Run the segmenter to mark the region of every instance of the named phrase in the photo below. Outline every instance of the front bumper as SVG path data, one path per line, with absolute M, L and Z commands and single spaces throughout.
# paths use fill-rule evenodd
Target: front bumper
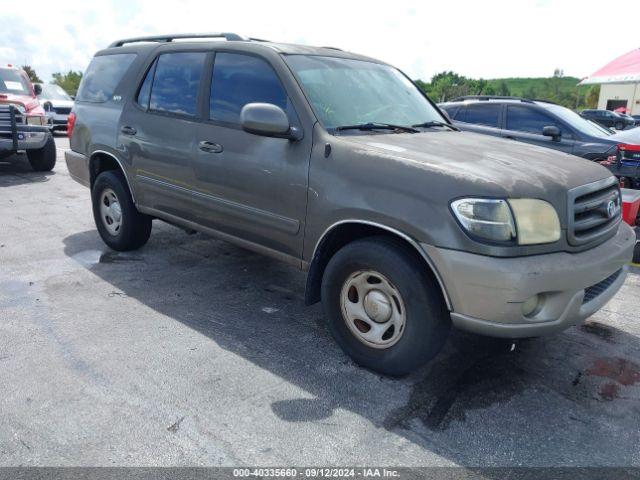
M 604 306 L 615 294 L 623 284 L 628 270 L 627 264 L 631 261 L 636 240 L 635 232 L 626 223 L 621 223 L 615 237 L 592 249 L 578 253 L 559 252 L 550 254 L 513 258 L 497 258 L 440 248 L 425 244 L 421 245 L 440 274 L 452 305 L 451 320 L 456 327 L 483 335 L 512 338 L 536 336 L 557 332 L 583 321 Z M 539 308 L 530 316 L 523 315 L 522 307 L 525 300 L 537 294 L 542 298 Z
M 47 127 L 29 126 L 17 126 L 16 133 L 0 131 L 0 152 L 9 152 L 14 153 L 20 151 L 39 149 L 44 146 L 50 134 Z

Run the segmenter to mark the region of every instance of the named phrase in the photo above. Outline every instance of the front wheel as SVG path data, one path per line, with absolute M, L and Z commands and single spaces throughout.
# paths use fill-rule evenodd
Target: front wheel
M 450 327 L 450 319 L 438 284 L 430 274 L 426 272 L 422 261 L 403 243 L 387 237 L 371 237 L 350 243 L 335 254 L 326 267 L 322 281 L 322 301 L 329 329 L 339 345 L 356 363 L 381 373 L 395 376 L 404 375 L 431 360 L 440 350 L 446 340 Z
M 96 179 L 92 188 L 92 202 L 95 224 L 102 239 L 111 248 L 118 251 L 126 251 L 140 248 L 148 241 L 152 226 L 152 218 L 139 212 L 134 203 L 123 173 L 115 170 L 100 173 Z
M 52 135 L 48 135 L 48 138 L 45 144 L 42 148 L 35 150 L 27 150 L 27 157 L 31 166 L 34 171 L 51 171 L 54 167 L 56 163 L 56 146 Z
M 619 130 L 623 130 L 624 129 L 624 125 L 621 123 L 616 123 L 615 125 L 615 129 Z

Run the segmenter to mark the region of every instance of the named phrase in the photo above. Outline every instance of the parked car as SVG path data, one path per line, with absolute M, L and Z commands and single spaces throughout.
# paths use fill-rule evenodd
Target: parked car
M 56 160 L 56 150 L 54 141 L 46 125 L 45 114 L 36 97 L 39 88 L 33 86 L 25 72 L 12 66 L 0 67 L 0 159 L 5 158 L 20 152 L 26 152 L 30 164 L 35 171 L 46 171 L 54 168 Z
M 614 112 L 606 110 L 587 109 L 582 111 L 580 115 L 589 120 L 591 120 L 605 127 L 614 128 L 617 130 L 622 130 L 630 126 L 634 126 L 635 122 L 631 117 Z
M 640 127 L 619 132 L 609 138 L 617 142 L 616 152 L 607 161 L 603 163 L 610 171 L 620 179 L 620 183 L 622 187 L 634 189 L 640 189 Z
M 465 96 L 438 105 L 450 115 L 455 125 L 461 129 L 537 145 L 577 155 L 590 160 L 604 160 L 614 154 L 618 142 L 611 137 L 613 132 L 582 117 L 569 109 L 551 102 L 515 97 Z
M 73 100 L 61 86 L 54 84 L 35 84 L 40 86 L 41 93 L 37 96 L 49 119 L 54 131 L 59 130 L 66 131 L 69 114 L 73 106 Z
M 620 192 L 616 178 L 600 165 L 543 148 L 457 130 L 406 75 L 381 61 L 335 49 L 252 41 L 234 34 L 219 34 L 226 42 L 197 41 L 201 35 L 160 36 L 120 40 L 95 55 L 83 78 L 70 119 L 70 151 L 64 152 L 71 177 L 90 188 L 95 224 L 105 244 L 118 251 L 138 249 L 149 240 L 153 218 L 207 233 L 289 263 L 307 271 L 306 303 L 322 302 L 329 329 L 344 351 L 361 365 L 391 375 L 405 374 L 434 357 L 446 340 L 451 325 L 477 333 L 510 338 L 536 336 L 559 331 L 584 320 L 611 299 L 624 281 L 636 238 L 631 228 L 621 221 Z

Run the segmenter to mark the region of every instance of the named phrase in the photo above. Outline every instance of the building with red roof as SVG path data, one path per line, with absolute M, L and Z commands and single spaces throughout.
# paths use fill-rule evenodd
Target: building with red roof
M 579 85 L 592 84 L 600 84 L 601 88 L 598 109 L 616 110 L 624 108 L 628 114 L 640 115 L 640 47 L 627 53 L 615 59 L 581 81 Z

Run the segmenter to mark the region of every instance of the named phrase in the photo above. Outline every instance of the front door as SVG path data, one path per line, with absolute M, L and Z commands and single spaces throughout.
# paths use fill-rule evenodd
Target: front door
M 307 184 L 311 146 L 311 131 L 299 141 L 259 136 L 245 132 L 240 125 L 240 110 L 248 103 L 258 102 L 276 104 L 286 112 L 292 125 L 301 127 L 294 107 L 274 69 L 265 58 L 241 53 L 217 52 L 215 56 L 211 75 L 207 119 L 195 129 L 197 146 L 194 158 L 195 191 L 193 199 L 199 223 L 223 233 L 263 246 L 292 258 L 301 258 L 307 199 Z

